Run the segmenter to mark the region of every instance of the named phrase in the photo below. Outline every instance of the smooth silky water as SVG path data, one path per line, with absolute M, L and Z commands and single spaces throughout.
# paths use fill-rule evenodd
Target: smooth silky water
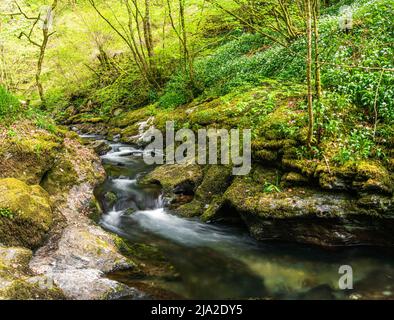
M 102 157 L 103 164 L 107 172 L 108 178 L 95 192 L 104 205 L 104 212 L 99 223 L 106 229 L 134 243 L 146 244 L 158 248 L 180 275 L 174 279 L 159 278 L 150 279 L 125 273 L 118 279 L 138 287 L 145 282 L 153 282 L 164 291 L 173 293 L 176 298 L 217 299 L 245 299 L 249 298 L 264 299 L 339 299 L 364 297 L 375 298 L 394 298 L 394 256 L 390 250 L 373 248 L 345 248 L 329 250 L 293 244 L 275 243 L 261 243 L 252 239 L 244 228 L 218 224 L 205 224 L 196 219 L 182 218 L 171 213 L 165 206 L 158 186 L 138 185 L 138 179 L 154 168 L 145 164 L 143 160 L 143 151 L 131 146 L 118 143 L 110 143 L 112 150 Z M 337 271 L 341 265 L 351 265 L 354 273 L 354 290 L 348 291 L 339 290 L 338 283 L 340 276 Z M 104 196 L 109 191 L 114 192 L 118 199 L 113 206 L 105 205 Z

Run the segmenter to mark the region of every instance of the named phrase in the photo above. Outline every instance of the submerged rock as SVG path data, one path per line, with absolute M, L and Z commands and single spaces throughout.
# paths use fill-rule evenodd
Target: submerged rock
M 48 194 L 44 189 L 37 185 L 33 186 L 29 186 L 22 181 L 12 178 L 0 179 L 0 242 L 7 245 L 16 246 L 24 246 L 30 248 L 35 248 L 42 244 L 49 229 L 52 223 L 52 210 Z
M 113 207 L 113 206 L 116 202 L 118 199 L 117 195 L 113 192 L 106 192 L 104 196 L 104 198 L 108 207 Z

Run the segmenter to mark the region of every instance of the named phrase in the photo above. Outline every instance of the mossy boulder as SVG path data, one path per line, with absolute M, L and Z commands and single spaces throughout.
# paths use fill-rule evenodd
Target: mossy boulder
M 191 217 L 204 215 L 205 219 L 209 220 L 215 217 L 215 214 L 220 207 L 218 205 L 219 199 L 233 180 L 232 169 L 230 166 L 216 165 L 209 165 L 204 168 L 204 176 L 202 181 L 196 190 L 194 198 L 191 202 L 181 206 L 176 210 L 184 216 Z M 204 212 L 209 209 L 209 214 Z M 211 205 L 215 197 L 215 203 Z
M 38 185 L 30 186 L 19 180 L 12 178 L 0 179 L 0 208 L 6 209 L 11 214 L 0 216 L 0 242 L 9 245 L 18 245 L 30 248 L 35 248 L 43 243 L 52 223 L 52 211 L 47 192 Z
M 365 161 L 349 162 L 343 165 L 329 168 L 325 165 L 317 165 L 314 176 L 319 178 L 319 184 L 323 189 L 334 190 L 343 190 L 354 191 L 360 193 L 375 193 L 392 194 L 393 190 L 392 174 L 381 164 L 375 161 L 369 160 L 363 160 Z
M 205 206 L 203 202 L 199 200 L 195 199 L 193 199 L 193 200 L 187 203 L 183 204 L 178 207 L 174 208 L 176 212 L 185 217 L 196 217 L 201 215 L 204 211 Z
M 113 207 L 113 206 L 118 200 L 118 199 L 117 195 L 113 192 L 106 192 L 104 196 L 104 198 L 108 207 Z
M 341 193 L 332 193 L 321 191 L 308 187 L 296 187 L 278 192 L 269 192 L 265 191 L 263 186 L 255 181 L 250 177 L 238 177 L 229 188 L 224 195 L 225 199 L 234 207 L 245 216 L 249 214 L 264 218 L 284 219 L 302 217 L 319 217 L 330 218 L 361 214 L 372 216 L 378 216 L 383 212 L 378 210 L 363 210 L 356 205 L 357 199 L 349 195 Z
M 0 288 L 0 299 L 5 300 L 61 300 L 65 299 L 63 292 L 55 286 L 52 285 L 51 281 L 44 277 L 32 277 L 25 280 L 15 280 L 10 283 L 7 287 L 2 290 Z
M 204 211 L 200 218 L 201 220 L 205 222 L 212 221 L 221 218 L 225 219 L 230 217 L 226 216 L 223 216 L 223 214 L 221 210 L 223 208 L 224 200 L 223 196 L 221 195 L 217 195 L 212 198 L 212 199 L 209 205 L 206 206 Z
M 300 174 L 296 172 L 288 172 L 281 178 L 281 182 L 286 186 L 299 186 L 306 185 L 309 183 L 309 179 L 301 174 Z
M 356 175 L 352 185 L 356 188 L 360 188 L 361 191 L 374 192 L 381 192 L 391 194 L 393 191 L 393 176 L 389 173 L 387 169 L 380 164 L 376 162 L 372 161 L 361 161 L 356 164 Z
M 214 165 L 208 165 L 204 170 L 204 177 L 201 184 L 198 187 L 195 194 L 196 199 L 198 199 L 206 203 L 209 203 L 215 195 L 222 194 L 227 188 L 230 184 L 233 179 L 232 170 L 232 166 Z
M 62 139 L 61 135 L 55 135 L 44 130 L 38 129 L 30 124 L 23 123 L 15 126 L 12 130 L 13 134 L 2 136 L 0 127 L 0 178 L 14 177 L 29 184 L 39 184 L 42 178 L 45 174 L 52 166 L 56 158 L 58 151 L 61 149 Z
M 158 167 L 147 175 L 141 180 L 141 183 L 150 183 L 159 184 L 163 187 L 163 191 L 168 195 L 175 194 L 194 194 L 196 189 L 201 181 L 203 177 L 203 172 L 201 166 L 193 164 L 172 164 L 174 165 L 168 164 L 170 165 L 163 165 Z
M 260 169 L 255 168 L 251 176 L 237 177 L 224 194 L 222 206 L 236 210 L 246 224 L 252 235 L 258 240 L 280 240 L 301 242 L 326 246 L 337 245 L 354 245 L 365 244 L 394 245 L 393 233 L 394 229 L 394 200 L 390 195 L 380 194 L 367 194 L 361 197 L 353 193 L 325 191 L 312 184 L 299 186 L 294 185 L 271 190 L 264 187 L 263 178 L 269 176 L 269 169 Z

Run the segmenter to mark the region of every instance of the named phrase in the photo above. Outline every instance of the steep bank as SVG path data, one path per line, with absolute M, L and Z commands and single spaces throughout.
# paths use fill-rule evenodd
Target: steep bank
M 2 254 L 0 258 L 2 269 L 0 276 L 0 296 L 9 299 L 63 298 L 70 299 L 108 299 L 122 296 L 141 297 L 141 292 L 104 277 L 106 273 L 121 269 L 134 268 L 133 262 L 121 254 L 116 245 L 118 238 L 104 231 L 88 217 L 96 208 L 92 189 L 105 178 L 105 173 L 98 158 L 92 150 L 82 145 L 76 136 L 68 132 L 57 129 L 54 133 L 38 128 L 28 120 L 1 128 L 0 151 L 1 176 L 0 183 L 1 194 L 0 201 L 0 238 Z M 10 269 L 11 265 L 19 265 L 17 269 Z

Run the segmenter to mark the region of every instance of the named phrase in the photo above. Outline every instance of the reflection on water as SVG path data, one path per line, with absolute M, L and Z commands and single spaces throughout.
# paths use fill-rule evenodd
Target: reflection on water
M 332 299 L 355 298 L 394 298 L 394 259 L 391 253 L 382 249 L 349 248 L 332 251 L 292 244 L 259 243 L 252 239 L 243 228 L 201 223 L 198 219 L 185 219 L 172 214 L 165 208 L 157 186 L 144 186 L 137 183 L 138 178 L 154 168 L 143 163 L 141 151 L 133 147 L 121 144 L 111 144 L 112 150 L 102 157 L 105 168 L 108 174 L 108 179 L 96 192 L 105 205 L 104 195 L 109 191 L 116 194 L 117 200 L 102 217 L 101 224 L 107 229 L 134 242 L 146 243 L 158 247 L 180 274 L 179 280 L 156 280 L 163 288 L 173 291 L 182 297 L 203 299 L 228 298 Z M 354 273 L 354 291 L 342 291 L 338 289 L 339 265 L 352 265 Z

